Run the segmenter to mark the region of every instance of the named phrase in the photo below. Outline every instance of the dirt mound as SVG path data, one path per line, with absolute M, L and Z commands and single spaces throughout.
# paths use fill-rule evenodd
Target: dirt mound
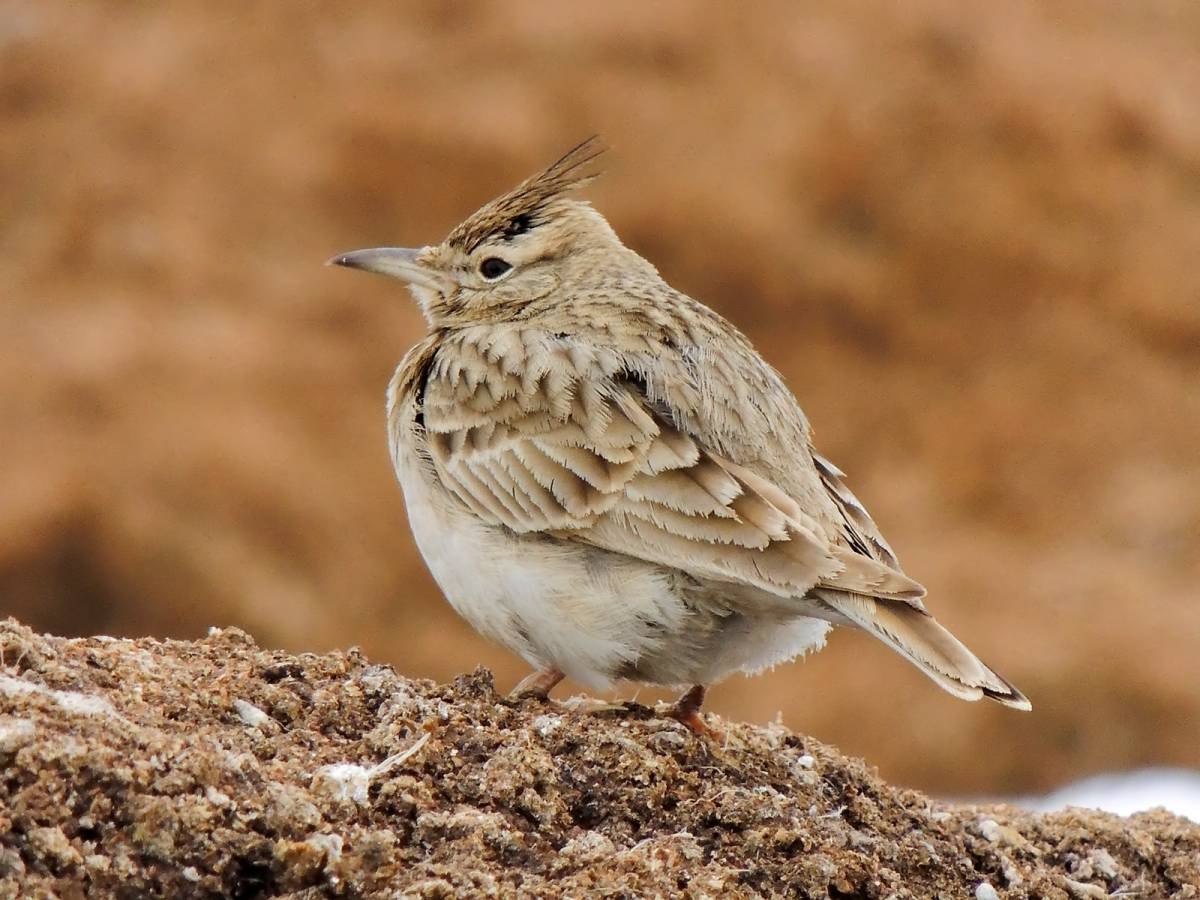
M 1200 876 L 1200 827 L 1159 811 L 1127 819 L 1081 811 L 1035 816 L 1006 806 L 949 806 L 885 783 L 862 762 L 781 727 L 756 727 L 714 720 L 722 739 L 706 741 L 643 706 L 589 712 L 501 698 L 484 669 L 442 685 L 403 678 L 354 651 L 296 656 L 259 649 L 243 631 L 218 629 L 199 642 L 41 637 L 10 619 L 0 627 L 0 764 L 0 897 L 81 896 L 259 897 L 292 891 L 304 896 L 632 896 L 990 897 L 984 883 L 1010 897 L 1196 897 Z
M 478 205 L 595 131 L 615 148 L 589 197 L 669 280 L 733 318 L 785 374 L 813 421 L 820 449 L 845 471 L 945 624 L 1035 701 L 1034 717 L 954 702 L 883 648 L 841 633 L 818 658 L 750 681 L 735 678 L 712 692 L 712 707 L 741 720 L 785 720 L 871 758 L 891 780 L 960 793 L 1034 791 L 1092 771 L 1153 763 L 1195 766 L 1200 738 L 1200 488 L 1196 451 L 1200 438 L 1200 66 L 1200 4 L 1188 1 L 912 0 L 903 4 L 767 0 L 748 10 L 724 0 L 623 4 L 395 2 L 117 3 L 9 0 L 0 10 L 0 611 L 54 633 L 199 637 L 212 622 L 242 626 L 265 645 L 296 650 L 355 645 L 411 674 L 445 679 L 484 662 L 504 687 L 524 674 L 520 661 L 476 636 L 445 605 L 415 554 L 386 454 L 381 397 L 392 368 L 423 325 L 399 286 L 320 267 L 332 253 L 360 246 L 434 241 Z M 920 721 L 913 745 L 893 739 Z

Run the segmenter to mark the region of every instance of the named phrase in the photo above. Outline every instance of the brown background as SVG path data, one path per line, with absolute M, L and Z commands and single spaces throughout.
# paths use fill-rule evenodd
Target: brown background
M 595 131 L 615 148 L 590 195 L 624 237 L 676 284 L 734 319 L 785 374 L 815 423 L 820 448 L 847 472 L 944 622 L 1034 699 L 1033 715 L 955 701 L 867 637 L 839 633 L 821 656 L 717 688 L 712 708 L 751 722 L 774 717 L 866 757 L 888 777 L 946 793 L 1033 790 L 1094 771 L 1153 763 L 1200 765 L 1200 7 L 1190 0 L 1128 2 L 694 3 L 76 3 L 10 0 L 0 9 L 0 610 L 59 633 L 198 635 L 209 624 L 240 624 L 266 644 L 311 651 L 355 643 L 405 673 L 443 678 L 483 662 L 507 685 L 523 674 L 520 662 L 478 638 L 445 607 L 414 552 L 385 450 L 381 396 L 392 367 L 424 325 L 398 285 L 320 266 L 331 253 L 361 246 L 433 242 L 479 204 Z

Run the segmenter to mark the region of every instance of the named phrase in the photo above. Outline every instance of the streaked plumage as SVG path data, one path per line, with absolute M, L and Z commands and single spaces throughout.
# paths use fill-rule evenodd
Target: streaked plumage
M 728 321 L 666 284 L 650 264 L 622 244 L 601 215 L 567 193 L 584 183 L 599 148 L 591 140 L 465 220 L 442 244 L 415 251 L 380 249 L 347 254 L 333 261 L 407 280 L 430 323 L 430 334 L 404 357 L 388 390 L 390 446 L 420 550 L 450 602 L 475 628 L 519 653 L 542 674 L 531 687 L 542 694 L 564 673 L 597 688 L 618 679 L 677 685 L 705 685 L 736 671 L 753 672 L 821 646 L 831 625 L 854 625 L 883 639 L 949 692 L 968 700 L 987 696 L 1019 709 L 1030 707 L 1020 692 L 985 666 L 925 611 L 922 586 L 904 574 L 894 553 L 837 468 L 814 451 L 808 421 L 779 376 Z M 678 710 L 695 728 L 701 689 Z

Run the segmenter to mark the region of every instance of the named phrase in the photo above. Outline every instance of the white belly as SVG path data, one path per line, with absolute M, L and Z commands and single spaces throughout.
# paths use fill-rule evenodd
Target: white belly
M 403 414 L 392 419 L 393 460 L 405 497 L 410 524 L 419 550 L 448 601 L 477 631 L 514 651 L 536 668 L 554 668 L 590 688 L 603 688 L 620 678 L 674 685 L 710 684 L 737 670 L 753 672 L 822 646 L 830 624 L 803 614 L 803 603 L 797 600 L 793 615 L 773 596 L 722 610 L 718 585 L 716 603 L 682 573 L 626 556 L 538 534 L 522 535 L 485 523 L 445 491 L 421 459 L 415 433 L 398 425 L 407 419 Z
M 655 648 L 660 630 L 647 624 L 656 621 L 667 631 L 681 627 L 688 611 L 673 592 L 668 573 L 658 567 L 635 560 L 538 535 L 515 535 L 504 528 L 488 525 L 439 491 L 443 489 L 430 481 L 414 454 L 396 461 L 415 541 L 433 576 L 455 610 L 477 630 L 519 654 L 535 667 L 552 667 L 593 688 L 606 687 L 620 670 Z

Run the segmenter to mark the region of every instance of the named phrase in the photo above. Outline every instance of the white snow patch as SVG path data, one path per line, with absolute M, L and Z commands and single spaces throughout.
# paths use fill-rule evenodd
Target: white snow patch
M 104 698 L 72 692 L 55 692 L 55 699 L 61 708 L 68 712 L 91 716 L 101 716 L 111 714 L 113 711 L 111 706 Z
M 1035 811 L 1048 812 L 1070 807 L 1093 808 L 1125 816 L 1157 807 L 1162 807 L 1175 814 L 1200 823 L 1200 772 L 1182 769 L 1156 768 L 1122 773 L 1112 773 L 1095 776 L 1072 783 L 1045 796 L 1020 798 L 1015 803 Z
M 48 697 L 58 704 L 64 711 L 74 714 L 92 716 L 105 716 L 118 717 L 111 705 L 104 698 L 75 692 L 52 689 L 42 685 L 5 675 L 0 675 L 0 693 L 12 696 L 24 696 L 36 694 Z
M 12 718 L 0 720 L 0 752 L 13 752 L 32 742 L 36 732 L 36 728 L 32 720 L 19 718 Z

